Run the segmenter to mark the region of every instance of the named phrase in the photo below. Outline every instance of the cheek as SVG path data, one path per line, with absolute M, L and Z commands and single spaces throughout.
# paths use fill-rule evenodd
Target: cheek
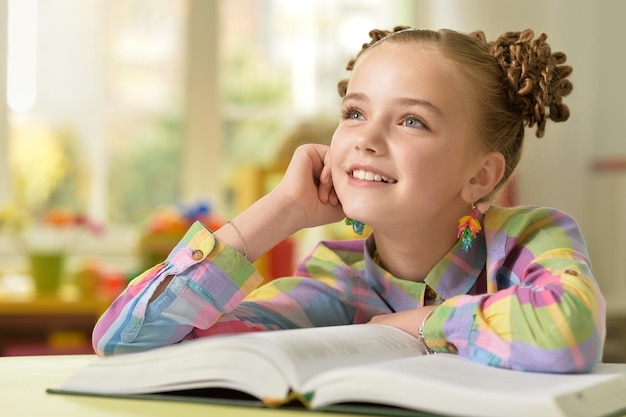
M 410 179 L 413 186 L 417 187 L 414 193 L 424 193 L 427 195 L 434 193 L 439 193 L 456 184 L 457 180 L 460 176 L 458 169 L 458 162 L 451 153 L 443 151 L 432 153 L 405 153 L 401 155 L 403 170 L 402 168 L 403 175 Z
M 335 171 L 340 169 L 342 161 L 345 160 L 347 153 L 348 146 L 347 141 L 341 139 L 341 137 L 335 132 L 331 141 L 329 149 L 332 171 L 335 175 Z
M 331 175 L 333 183 L 336 189 L 339 184 L 340 187 L 340 183 L 343 178 L 344 174 L 342 169 L 335 163 L 331 163 Z
M 342 147 L 346 141 L 344 138 L 345 135 L 342 134 L 341 129 L 341 125 L 339 125 L 334 132 L 330 142 L 331 154 L 332 156 L 333 149 Z

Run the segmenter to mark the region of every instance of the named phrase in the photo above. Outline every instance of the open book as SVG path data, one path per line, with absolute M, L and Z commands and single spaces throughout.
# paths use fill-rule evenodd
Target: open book
M 291 404 L 296 400 L 307 408 L 354 412 L 376 405 L 395 408 L 381 408 L 379 412 L 400 415 L 411 412 L 423 414 L 488 417 L 493 416 L 583 416 L 588 417 L 626 414 L 626 364 L 599 364 L 592 374 L 563 375 L 520 372 L 488 367 L 451 354 L 423 355 L 424 348 L 415 337 L 392 327 L 369 324 L 251 333 L 204 338 L 143 352 L 123 355 L 97 360 L 80 370 L 60 387 L 48 391 L 54 393 L 142 397 L 196 400 L 184 394 L 238 392 L 257 399 L 256 404 L 272 407 Z

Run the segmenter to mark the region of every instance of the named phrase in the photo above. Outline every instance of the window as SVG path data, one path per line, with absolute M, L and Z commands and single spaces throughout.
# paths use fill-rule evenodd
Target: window
M 175 200 L 177 195 L 178 150 L 181 127 L 184 77 L 185 1 L 116 0 L 79 2 L 71 0 L 40 1 L 32 0 L 10 0 L 9 4 L 8 89 L 7 103 L 9 107 L 11 166 L 24 174 L 14 182 L 13 193 L 31 192 L 26 196 L 29 207 L 40 209 L 61 205 L 88 212 L 104 221 L 115 223 L 134 223 L 145 217 L 155 205 Z M 48 151 L 33 161 L 27 150 L 43 147 Z M 51 150 L 59 152 L 65 157 L 47 164 Z M 47 167 L 47 171 L 29 173 L 34 165 Z M 41 184 L 42 177 L 50 180 Z
M 6 111 L 12 172 L 13 198 L 28 191 L 29 202 L 41 209 L 61 205 L 83 210 L 107 224 L 137 228 L 158 205 L 175 203 L 185 197 L 181 187 L 192 177 L 215 175 L 226 184 L 242 164 L 267 164 L 275 157 L 287 133 L 301 121 L 323 117 L 338 118 L 337 80 L 345 75 L 342 69 L 361 43 L 367 41 L 367 31 L 375 27 L 389 28 L 396 24 L 411 24 L 410 0 L 219 0 L 215 3 L 198 0 L 54 0 L 8 0 L 7 97 Z M 219 123 L 217 137 L 186 136 L 192 103 L 188 97 L 195 89 L 187 75 L 199 58 L 205 58 L 219 69 L 217 78 L 205 82 L 216 83 L 218 114 L 210 116 Z M 221 142 L 216 168 L 188 168 L 183 148 L 198 140 Z M 194 25 L 217 28 L 215 38 L 194 39 Z M 227 195 L 216 195 L 223 212 L 232 212 Z M 191 17 L 199 4 L 204 15 Z M 216 49 L 205 48 L 211 41 L 219 43 Z M 116 244 L 112 251 L 125 249 Z

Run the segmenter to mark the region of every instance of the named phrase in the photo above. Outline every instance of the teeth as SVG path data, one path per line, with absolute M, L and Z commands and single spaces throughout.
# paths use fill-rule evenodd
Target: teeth
M 372 172 L 356 169 L 358 170 L 353 170 L 352 174 L 354 178 L 362 180 L 371 181 L 391 183 L 395 183 L 396 181 L 392 179 L 387 178 L 378 174 Z

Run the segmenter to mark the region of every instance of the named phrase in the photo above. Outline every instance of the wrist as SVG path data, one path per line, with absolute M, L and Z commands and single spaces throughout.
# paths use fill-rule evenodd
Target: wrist
M 428 319 L 433 313 L 436 307 L 431 307 L 426 313 L 418 329 L 417 337 L 423 345 L 426 354 L 428 355 L 437 353 L 432 349 L 430 348 L 424 336 L 424 327 Z
M 292 209 L 293 205 L 286 200 L 280 200 L 277 195 L 268 195 L 260 199 L 247 209 L 230 221 L 216 233 L 216 237 L 221 241 L 238 250 L 252 263 L 279 243 L 290 236 L 298 230 Z
M 255 203 L 265 206 L 267 210 L 271 210 L 273 214 L 273 221 L 276 227 L 280 227 L 280 231 L 283 233 L 285 238 L 307 227 L 307 212 L 299 200 L 283 190 L 279 186 Z

